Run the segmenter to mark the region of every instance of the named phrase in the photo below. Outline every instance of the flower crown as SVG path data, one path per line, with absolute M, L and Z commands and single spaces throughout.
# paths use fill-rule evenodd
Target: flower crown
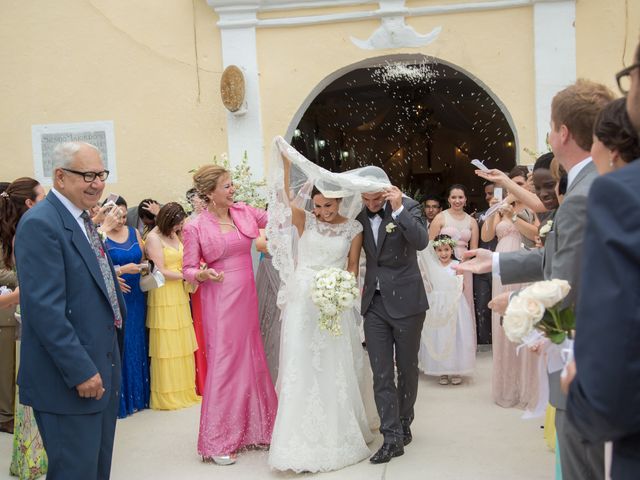
M 448 245 L 453 249 L 457 246 L 457 242 L 451 238 L 441 238 L 441 239 L 433 241 L 433 247 L 436 248 L 446 245 Z

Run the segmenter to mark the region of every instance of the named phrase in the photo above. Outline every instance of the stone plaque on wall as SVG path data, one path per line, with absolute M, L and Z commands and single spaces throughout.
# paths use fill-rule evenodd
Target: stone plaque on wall
M 101 152 L 105 168 L 110 172 L 107 183 L 117 183 L 116 159 L 113 121 L 97 121 L 95 122 L 85 122 L 77 123 L 32 125 L 32 145 L 35 176 L 42 183 L 48 185 L 52 184 L 52 160 L 53 152 L 57 144 L 72 141 L 82 141 L 96 146 Z

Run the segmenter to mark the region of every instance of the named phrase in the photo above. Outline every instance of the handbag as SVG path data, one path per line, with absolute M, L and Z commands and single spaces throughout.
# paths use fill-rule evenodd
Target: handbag
M 165 285 L 165 278 L 163 274 L 157 269 L 151 260 L 149 260 L 149 264 L 148 273 L 141 275 L 139 285 L 140 283 L 140 289 L 144 292 L 157 288 L 161 287 Z

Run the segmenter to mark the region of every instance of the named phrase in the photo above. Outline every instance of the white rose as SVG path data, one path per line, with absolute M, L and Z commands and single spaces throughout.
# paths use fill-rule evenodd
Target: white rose
M 506 311 L 503 322 L 503 327 L 506 335 L 512 342 L 521 343 L 523 338 L 533 330 L 535 324 L 541 320 L 544 314 L 545 309 L 541 302 L 533 298 L 525 296 L 524 291 L 512 299 L 509 304 Z
M 554 279 L 555 280 L 537 282 L 524 289 L 521 294 L 535 299 L 542 303 L 546 309 L 554 306 L 564 299 L 569 292 L 571 287 L 567 281 Z
M 354 299 L 352 295 L 344 294 L 340 296 L 339 300 L 339 304 L 343 307 L 348 307 L 352 304 Z
M 553 221 L 552 220 L 548 220 L 546 224 L 541 227 L 539 231 L 539 236 L 541 237 L 545 237 L 551 230 L 553 225 Z
M 337 309 L 333 304 L 329 303 L 325 304 L 327 305 L 323 305 L 322 311 L 326 314 L 330 316 L 332 316 L 336 314 L 337 313 Z

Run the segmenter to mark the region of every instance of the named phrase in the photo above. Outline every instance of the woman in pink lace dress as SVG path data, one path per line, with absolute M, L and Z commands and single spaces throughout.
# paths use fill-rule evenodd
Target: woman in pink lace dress
M 538 373 L 541 356 L 532 352 L 527 348 L 522 348 L 516 355 L 516 345 L 507 339 L 501 324 L 501 315 L 492 313 L 492 342 L 493 360 L 492 393 L 495 403 L 504 407 L 515 407 L 531 410 L 535 407 L 538 400 Z M 484 222 L 481 234 L 483 241 L 490 241 L 497 235 L 498 241 L 496 252 L 512 252 L 522 248 L 523 238 L 534 238 L 537 232 L 533 214 L 518 202 L 511 204 L 507 195 L 506 205 Z M 493 298 L 502 293 L 518 290 L 522 286 L 517 284 L 502 285 L 499 277 L 493 276 Z M 520 178 L 524 185 L 524 177 Z
M 475 219 L 466 213 L 464 209 L 467 200 L 465 187 L 459 184 L 455 184 L 448 188 L 447 197 L 449 208 L 436 215 L 429 228 L 429 237 L 431 241 L 440 234 L 448 235 L 458 243 L 454 251 L 456 258 L 461 261 L 463 253 L 470 249 L 477 249 L 479 236 L 478 225 Z M 475 314 L 473 292 L 473 278 L 471 273 L 465 273 L 463 283 L 463 294 L 469 306 L 473 327 L 473 338 L 476 339 L 475 326 Z M 454 385 L 460 384 L 462 379 L 458 376 L 452 376 L 451 381 Z M 448 378 L 441 377 L 440 384 L 448 384 Z
M 202 197 L 207 199 L 208 207 L 183 229 L 184 253 L 183 275 L 189 282 L 200 283 L 204 332 L 208 367 L 201 412 L 198 452 L 205 460 L 210 459 L 219 464 L 235 463 L 235 453 L 241 448 L 251 445 L 266 445 L 270 443 L 277 407 L 276 395 L 268 369 L 260 333 L 257 296 L 252 265 L 251 248 L 252 242 L 259 234 L 259 228 L 264 228 L 267 222 L 266 212 L 241 203 L 233 203 L 234 188 L 228 172 L 219 166 L 209 165 L 199 169 L 194 176 L 194 185 Z M 208 268 L 200 269 L 201 258 Z

